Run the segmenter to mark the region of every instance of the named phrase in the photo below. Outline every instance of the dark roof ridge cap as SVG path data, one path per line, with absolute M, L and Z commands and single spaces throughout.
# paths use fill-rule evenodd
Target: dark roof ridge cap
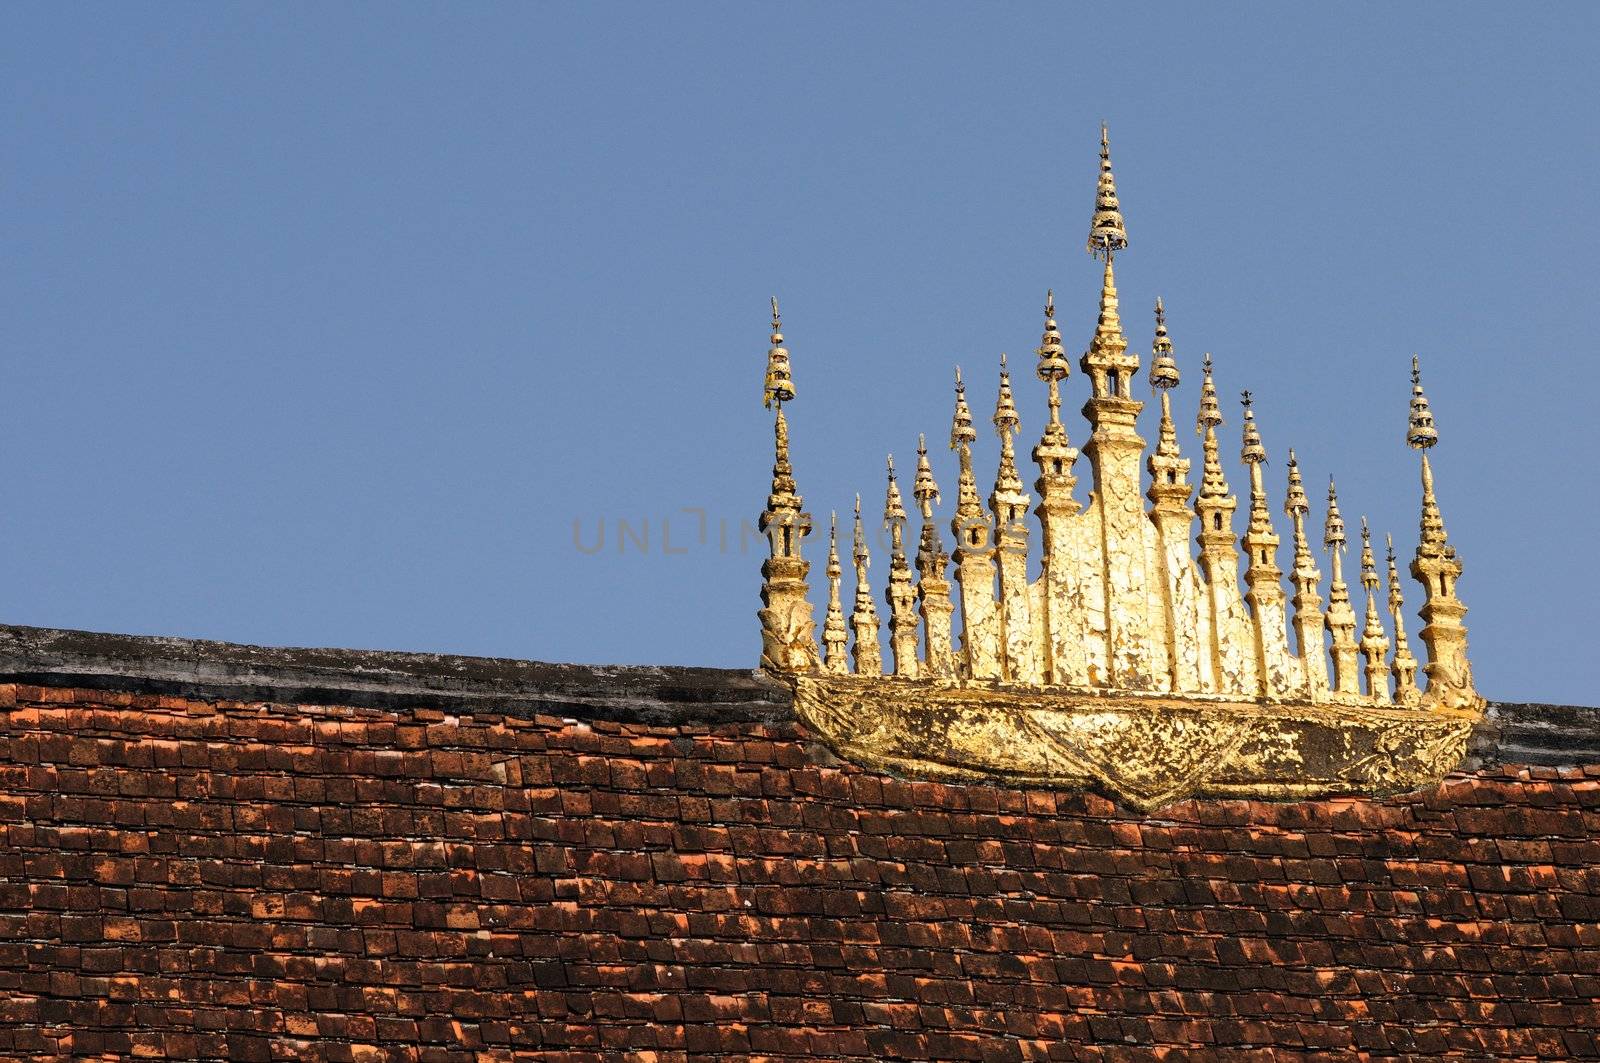
M 423 652 L 268 647 L 165 636 L 141 636 L 0 624 L 0 681 L 132 691 L 211 700 L 277 701 L 387 708 L 431 707 L 524 715 L 539 714 L 666 723 L 758 721 L 790 718 L 788 687 L 756 671 L 668 665 L 583 665 Z

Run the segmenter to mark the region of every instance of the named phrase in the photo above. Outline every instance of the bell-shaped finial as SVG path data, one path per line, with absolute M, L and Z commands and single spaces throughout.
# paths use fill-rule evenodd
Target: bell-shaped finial
M 1291 447 L 1288 453 L 1287 467 L 1288 471 L 1288 486 L 1284 506 L 1285 513 L 1292 518 L 1303 517 L 1310 509 L 1309 499 L 1305 492 L 1302 478 L 1294 451 Z
M 953 418 L 950 442 L 951 449 L 975 442 L 977 437 L 971 412 L 965 397 L 965 387 L 959 366 L 955 370 L 956 405 Z
M 1368 590 L 1369 595 L 1375 595 L 1380 584 L 1371 543 L 1371 535 L 1366 516 L 1362 515 L 1361 523 L 1362 553 L 1361 551 L 1362 583 Z M 1369 613 L 1374 611 L 1373 605 L 1369 602 Z
M 1177 386 L 1180 381 L 1180 375 L 1173 353 L 1174 349 L 1166 328 L 1164 304 L 1159 296 L 1155 305 L 1156 328 L 1152 348 L 1152 360 L 1149 376 L 1151 387 L 1157 389 L 1169 389 Z
M 777 296 L 771 298 L 772 319 L 771 332 L 764 387 L 764 406 L 770 408 L 774 402 L 780 403 L 792 400 L 795 394 L 790 368 L 789 353 L 784 345 Z
M 1069 376 L 1070 366 L 1063 344 L 1062 337 L 1055 319 L 1055 308 L 1052 290 L 1047 292 L 1044 330 L 1040 347 L 1036 351 L 1038 362 L 1036 372 L 1039 379 L 1048 382 L 1059 381 Z
M 1092 255 L 1109 259 L 1114 253 L 1127 247 L 1128 241 L 1111 167 L 1108 131 L 1106 125 L 1102 123 L 1100 161 L 1100 168 L 1095 207 L 1086 248 Z
M 1201 396 L 1197 416 L 1196 430 L 1199 435 L 1205 435 L 1207 429 L 1221 426 L 1223 422 L 1218 394 L 1213 379 L 1212 355 L 1208 352 L 1204 356 L 1202 369 L 1203 373 Z
M 1414 449 L 1425 450 L 1435 445 L 1438 439 L 1438 434 L 1434 424 L 1428 400 L 1421 384 L 1419 357 L 1413 356 L 1411 377 L 1412 385 L 1409 420 L 1406 440 L 1408 445 Z
M 1325 523 L 1324 546 L 1330 550 L 1343 550 L 1347 543 L 1346 527 L 1339 509 L 1335 483 L 1330 475 L 1327 514 Z
M 907 517 L 897 479 L 893 456 L 889 454 L 887 458 L 887 475 L 888 479 L 884 515 L 884 526 L 887 530 L 898 524 L 903 526 Z
M 1000 382 L 993 422 L 997 432 L 1003 439 L 1015 434 L 1020 427 L 1020 418 L 1013 398 L 1006 356 L 1003 352 L 1000 357 Z
M 940 501 L 939 489 L 932 473 L 924 435 L 919 434 L 917 471 L 913 487 L 913 496 L 918 502 L 925 517 L 929 514 L 932 506 Z
M 1243 440 L 1241 454 L 1241 461 L 1247 464 L 1261 463 L 1267 460 L 1266 451 L 1254 419 L 1252 407 L 1253 401 L 1251 392 L 1247 390 L 1242 392 L 1241 401 L 1244 411 Z

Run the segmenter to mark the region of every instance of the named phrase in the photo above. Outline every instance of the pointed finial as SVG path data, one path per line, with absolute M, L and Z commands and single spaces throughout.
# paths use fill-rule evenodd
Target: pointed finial
M 1198 434 L 1205 435 L 1207 428 L 1214 428 L 1222 425 L 1223 421 L 1217 392 L 1213 379 L 1212 355 L 1208 352 L 1204 355 L 1202 389 L 1201 398 L 1197 415 L 1196 429 Z
M 893 528 L 897 523 L 903 525 L 907 518 L 907 514 L 903 504 L 903 500 L 898 486 L 893 456 L 889 454 L 887 460 L 887 471 L 888 481 L 884 515 L 884 528 Z
M 1325 548 L 1343 550 L 1347 543 L 1346 529 L 1338 505 L 1335 482 L 1330 475 L 1328 494 L 1328 505 L 1325 526 L 1324 544 Z
M 825 572 L 829 580 L 837 580 L 841 574 L 840 562 L 837 550 L 837 511 L 833 510 L 830 516 L 830 531 L 828 560 Z
M 1109 260 L 1114 253 L 1127 247 L 1128 241 L 1111 166 L 1108 130 L 1102 122 L 1100 160 L 1100 169 L 1095 208 L 1087 243 L 1088 253 Z
M 854 510 L 854 560 L 858 567 L 869 563 L 867 543 L 861 517 L 861 498 L 858 492 L 855 497 Z
M 1288 473 L 1288 486 L 1284 505 L 1285 513 L 1292 518 L 1303 517 L 1310 509 L 1309 499 L 1305 492 L 1301 475 L 1295 453 L 1291 447 L 1288 453 L 1287 465 Z
M 1392 611 L 1398 612 L 1403 605 L 1403 597 L 1397 567 L 1396 555 L 1391 534 L 1386 533 L 1385 537 L 1386 547 L 1386 559 L 1389 595 L 1389 603 Z M 1404 640 L 1404 630 L 1402 626 L 1398 631 L 1398 638 Z
M 777 297 L 773 295 L 771 299 L 772 317 L 772 326 L 764 385 L 764 406 L 768 408 L 794 398 L 795 391 L 791 375 L 789 353 L 784 345 Z
M 953 419 L 950 443 L 952 449 L 975 442 L 976 434 L 971 412 L 965 397 L 965 387 L 959 365 L 955 371 L 956 406 Z
M 1065 379 L 1070 373 L 1070 364 L 1066 356 L 1061 334 L 1056 322 L 1053 289 L 1047 292 L 1044 330 L 1040 345 L 1036 351 L 1038 358 L 1036 373 L 1039 379 L 1052 383 Z
M 1251 392 L 1246 390 L 1242 392 L 1241 400 L 1244 410 L 1243 443 L 1241 453 L 1241 461 L 1247 464 L 1266 462 L 1267 455 L 1255 422 L 1252 408 L 1253 400 Z
M 1412 390 L 1408 428 L 1406 440 L 1408 445 L 1414 449 L 1425 450 L 1435 445 L 1438 440 L 1438 434 L 1434 424 L 1428 400 L 1421 384 L 1419 357 L 1413 355 L 1411 376 Z
M 1157 297 L 1155 307 L 1156 328 L 1152 348 L 1152 360 L 1149 376 L 1151 386 L 1155 389 L 1169 389 L 1177 386 L 1180 381 L 1180 374 L 1173 353 L 1174 349 L 1167 332 L 1164 305 L 1161 298 Z
M 1000 357 L 1000 382 L 993 422 L 998 435 L 1004 438 L 1019 431 L 1020 419 L 1013 398 L 1006 355 L 1002 353 Z
M 913 497 L 918 501 L 925 519 L 931 514 L 931 506 L 940 502 L 939 490 L 933 476 L 928 456 L 924 435 L 919 434 L 917 471 L 913 489 Z
M 1362 583 L 1371 591 L 1375 591 L 1379 584 L 1371 543 L 1371 534 L 1367 519 L 1364 514 L 1361 519 L 1362 555 Z

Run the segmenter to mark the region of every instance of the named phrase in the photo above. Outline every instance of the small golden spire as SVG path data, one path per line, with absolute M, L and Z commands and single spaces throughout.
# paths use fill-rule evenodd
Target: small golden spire
M 1345 551 L 1347 543 L 1346 528 L 1339 509 L 1334 478 L 1330 476 L 1328 494 L 1328 504 L 1325 525 L 1324 545 L 1334 557 L 1337 566 L 1337 558 Z
M 1243 440 L 1241 454 L 1241 462 L 1251 465 L 1266 462 L 1267 455 L 1255 422 L 1252 408 L 1253 402 L 1252 393 L 1245 389 L 1240 397 L 1244 412 Z
M 1288 485 L 1284 507 L 1286 516 L 1299 520 L 1310 510 L 1309 499 L 1305 492 L 1294 449 L 1290 448 L 1287 461 L 1288 475 Z
M 1444 524 L 1434 491 L 1434 482 L 1427 450 L 1438 443 L 1438 434 L 1421 381 L 1419 358 L 1414 356 L 1412 362 L 1412 393 L 1407 433 L 1407 445 L 1421 452 L 1421 466 L 1423 493 L 1423 505 L 1421 525 L 1421 545 L 1426 548 L 1442 549 L 1448 540 Z
M 915 613 L 916 593 L 904 550 L 904 529 L 907 517 L 898 485 L 892 453 L 887 459 L 888 482 L 884 514 L 884 527 L 890 531 L 891 553 L 886 601 L 889 607 L 890 644 L 894 657 L 894 675 L 913 676 L 919 671 L 916 658 L 917 628 Z
M 856 578 L 855 600 L 850 622 L 855 634 L 853 653 L 856 674 L 877 675 L 882 674 L 882 660 L 878 634 L 879 621 L 873 601 L 868 576 L 870 556 L 861 516 L 861 501 L 858 493 L 855 499 L 854 542 L 853 556 Z
M 837 514 L 835 510 L 831 515 L 829 549 L 826 571 L 829 587 L 829 599 L 823 631 L 824 665 L 828 671 L 841 674 L 848 672 L 848 660 L 846 655 L 848 631 L 842 609 L 841 596 L 841 583 L 842 569 L 837 548 Z
M 1358 668 L 1358 649 L 1355 638 L 1356 620 L 1342 566 L 1347 544 L 1346 526 L 1339 509 L 1335 482 L 1330 476 L 1324 542 L 1330 557 L 1330 591 L 1326 622 L 1331 635 L 1335 690 L 1344 694 L 1357 696 L 1360 692 L 1360 678 Z
M 1214 381 L 1212 356 L 1209 352 L 1204 355 L 1202 389 L 1196 422 L 1196 432 L 1203 437 L 1203 476 L 1199 497 L 1209 500 L 1221 500 L 1229 497 L 1229 489 L 1220 459 L 1220 446 L 1216 431 L 1224 422 Z
M 1158 296 L 1155 305 L 1156 328 L 1152 346 L 1152 362 L 1149 375 L 1149 380 L 1152 388 L 1161 390 L 1170 389 L 1177 386 L 1180 381 L 1179 370 L 1173 355 L 1174 348 L 1167 332 L 1163 300 Z
M 1387 672 L 1384 661 L 1388 646 L 1379 611 L 1378 599 L 1380 583 L 1371 546 L 1370 530 L 1365 516 L 1362 516 L 1362 528 L 1361 581 L 1366 592 L 1365 623 L 1360 644 L 1361 651 L 1366 660 L 1367 693 L 1375 701 L 1386 704 L 1389 700 Z
M 1158 296 L 1155 306 L 1156 327 L 1152 347 L 1152 361 L 1149 378 L 1152 389 L 1159 392 L 1161 400 L 1161 415 L 1158 441 L 1155 456 L 1163 458 L 1177 458 L 1179 454 L 1176 431 L 1171 412 L 1170 390 L 1180 383 L 1180 374 L 1174 355 L 1174 347 L 1167 333 L 1163 300 Z
M 958 449 L 963 443 L 969 445 L 976 441 L 977 437 L 971 412 L 965 397 L 965 387 L 960 367 L 956 366 L 955 373 L 956 407 L 953 420 L 950 445 L 952 449 Z
M 777 296 L 771 298 L 772 318 L 771 345 L 768 352 L 764 391 L 764 406 L 770 408 L 773 404 L 793 400 L 795 393 L 792 380 L 788 352 L 784 345 Z
M 958 483 L 958 499 L 955 520 L 960 535 L 959 528 L 984 519 L 972 466 L 971 446 L 977 437 L 971 412 L 965 397 L 965 385 L 958 365 L 955 378 L 956 404 L 949 445 L 958 452 L 960 467 Z
M 1203 370 L 1202 393 L 1198 411 L 1196 428 L 1197 434 L 1204 436 L 1209 428 L 1219 427 L 1224 423 L 1217 393 L 1213 379 L 1213 369 L 1212 356 L 1208 351 L 1203 357 Z
M 1108 127 L 1102 122 L 1099 178 L 1096 196 L 1096 202 L 1086 249 L 1090 254 L 1110 260 L 1114 253 L 1127 247 L 1128 241 L 1117 195 L 1110 157 Z
M 1392 535 L 1386 535 L 1387 557 L 1388 605 L 1395 635 L 1391 672 L 1394 679 L 1394 700 L 1399 705 L 1413 707 L 1420 702 L 1420 692 L 1415 681 L 1419 663 L 1409 648 L 1403 614 L 1403 599 Z
M 913 495 L 921 508 L 921 515 L 926 519 L 931 516 L 931 507 L 940 501 L 939 490 L 932 473 L 926 446 L 925 435 L 919 434 L 917 453 L 918 457 L 917 470 L 913 488 Z
M 1038 357 L 1037 376 L 1049 385 L 1049 399 L 1050 419 L 1051 423 L 1059 423 L 1060 398 L 1059 385 L 1070 373 L 1070 364 L 1066 356 L 1061 334 L 1055 319 L 1055 309 L 1053 290 L 1048 290 L 1046 302 L 1044 330 L 1040 347 L 1035 351 Z
M 1415 449 L 1424 450 L 1437 444 L 1438 434 L 1434 425 L 1429 403 L 1421 384 L 1420 363 L 1419 357 L 1413 355 L 1411 376 L 1412 390 L 1407 436 L 1407 445 Z
M 917 568 L 923 579 L 943 579 L 948 556 L 944 554 L 933 518 L 933 506 L 941 501 L 940 492 L 931 470 L 924 435 L 919 434 L 917 472 L 913 488 L 913 496 L 917 502 L 922 520 L 921 538 L 916 559 Z
M 997 433 L 1004 442 L 1019 430 L 1020 420 L 1013 398 L 1006 356 L 1003 352 L 1000 356 L 1000 382 L 996 408 L 993 420 Z
M 901 554 L 903 542 L 903 530 L 907 517 L 897 480 L 893 457 L 891 453 L 887 458 L 887 489 L 884 514 L 884 529 L 891 531 L 891 542 L 893 553 Z
M 1026 499 L 1016 465 L 1013 438 L 1019 431 L 1020 419 L 1013 398 L 1006 355 L 1002 352 L 1000 362 L 1000 382 L 993 422 L 997 434 L 1001 442 L 1001 459 L 990 503 L 1002 523 L 1020 518 Z

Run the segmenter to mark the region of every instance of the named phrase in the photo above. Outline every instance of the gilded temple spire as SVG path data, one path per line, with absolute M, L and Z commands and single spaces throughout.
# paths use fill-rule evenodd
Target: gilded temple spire
M 1305 518 L 1310 508 L 1296 456 L 1291 447 L 1288 457 L 1288 485 L 1284 508 L 1293 525 L 1294 557 L 1291 578 L 1295 593 L 1292 599 L 1297 652 L 1304 672 L 1304 681 L 1313 701 L 1324 700 L 1328 689 L 1328 671 L 1324 643 L 1325 618 L 1321 610 L 1321 599 L 1318 591 L 1321 575 L 1316 566 L 1305 532 Z
M 1152 389 L 1160 394 L 1161 414 L 1158 445 L 1145 461 L 1151 479 L 1146 495 L 1152 504 L 1150 519 L 1155 525 L 1159 546 L 1157 575 L 1165 590 L 1162 606 L 1172 689 L 1203 689 L 1213 674 L 1208 638 L 1202 632 L 1199 583 L 1195 578 L 1188 539 L 1195 515 L 1187 503 L 1193 489 L 1187 479 L 1191 463 L 1181 456 L 1171 410 L 1170 392 L 1181 382 L 1173 346 L 1167 330 L 1164 303 L 1159 297 L 1155 304 L 1155 330 L 1149 379 Z
M 913 487 L 913 496 L 917 503 L 922 520 L 921 536 L 916 561 L 918 572 L 918 597 L 924 632 L 925 652 L 922 673 L 945 678 L 955 674 L 955 662 L 952 650 L 952 631 L 951 618 L 953 611 L 946 574 L 949 558 L 944 552 L 933 514 L 933 506 L 940 501 L 940 493 L 932 472 L 924 436 L 919 434 L 917 472 Z
M 1415 707 L 1420 701 L 1420 691 L 1415 683 L 1419 664 L 1409 648 L 1403 614 L 1403 593 L 1401 588 L 1392 536 L 1386 536 L 1387 556 L 1388 607 L 1395 634 L 1394 651 L 1391 668 L 1394 681 L 1394 703 L 1407 707 Z
M 887 459 L 887 486 L 884 514 L 884 528 L 889 531 L 891 549 L 890 572 L 886 598 L 890 611 L 890 643 L 894 658 L 894 675 L 914 676 L 918 674 L 917 646 L 916 593 L 904 548 L 904 531 L 907 515 L 897 481 L 892 453 Z
M 1033 511 L 1040 521 L 1043 550 L 1040 580 L 1044 587 L 1036 620 L 1043 637 L 1038 648 L 1041 672 L 1048 682 L 1085 686 L 1089 681 L 1083 610 L 1069 607 L 1067 603 L 1082 597 L 1084 585 L 1099 575 L 1086 572 L 1084 564 L 1072 555 L 1069 530 L 1080 506 L 1073 494 L 1077 482 L 1073 470 L 1079 452 L 1071 444 L 1060 414 L 1061 401 L 1060 384 L 1071 372 L 1055 314 L 1053 290 L 1047 292 L 1044 310 L 1044 328 L 1039 348 L 1036 374 L 1047 384 L 1049 416 L 1038 444 L 1033 448 L 1032 457 L 1041 473 L 1034 483 L 1041 499 Z
M 1048 290 L 1044 311 L 1045 317 L 1044 330 L 1040 346 L 1036 351 L 1038 360 L 1036 375 L 1048 384 L 1049 423 L 1053 425 L 1060 425 L 1060 382 L 1070 374 L 1070 364 L 1066 356 L 1062 338 L 1055 317 L 1055 306 L 1053 290 Z
M 1002 496 L 1021 496 L 1025 507 L 1026 500 L 1016 466 L 1013 440 L 1020 427 L 1020 419 L 1014 402 L 1006 356 L 1002 353 L 1000 361 L 1000 381 L 993 421 L 994 426 L 1001 443 L 1001 460 L 991 504 L 998 520 L 1007 521 L 1021 518 L 1009 512 L 1002 514 L 1003 503 L 996 500 Z
M 1224 424 L 1213 376 L 1212 355 L 1208 351 L 1203 358 L 1201 396 L 1196 419 L 1196 431 L 1203 439 L 1203 474 L 1199 497 L 1209 501 L 1232 500 L 1220 457 L 1220 444 L 1215 430 Z M 1231 516 L 1233 505 L 1228 507 Z
M 1358 649 L 1355 637 L 1356 620 L 1343 570 L 1343 556 L 1347 548 L 1346 527 L 1339 509 L 1335 483 L 1330 476 L 1324 539 L 1324 544 L 1330 556 L 1331 570 L 1329 604 L 1326 620 L 1332 639 L 1332 651 L 1335 690 L 1342 694 L 1353 695 L 1360 693 L 1360 679 L 1358 667 Z
M 1461 622 L 1467 609 L 1455 593 L 1463 566 L 1448 538 L 1435 494 L 1433 474 L 1427 451 L 1438 443 L 1438 434 L 1421 381 L 1419 359 L 1412 358 L 1412 393 L 1406 443 L 1421 452 L 1421 475 L 1423 494 L 1420 542 L 1410 567 L 1412 576 L 1424 584 L 1426 601 L 1419 613 L 1426 624 L 1418 634 L 1428 651 L 1425 703 L 1437 707 L 1474 710 L 1483 704 L 1474 687 L 1467 649 L 1467 630 Z
M 976 439 L 974 423 L 965 395 L 965 386 L 958 366 L 956 373 L 956 406 L 949 445 L 958 452 L 960 466 L 957 504 L 951 527 L 957 543 L 954 556 L 962 613 L 962 642 L 961 657 L 968 675 L 979 678 L 1000 678 L 1000 669 L 996 603 L 993 596 L 994 566 L 990 521 L 980 503 L 973 466 L 971 448 Z
M 878 675 L 882 672 L 881 648 L 879 641 L 879 621 L 874 605 L 868 578 L 870 556 L 861 515 L 861 503 L 859 493 L 855 499 L 854 541 L 853 557 L 856 580 L 855 599 L 850 621 L 855 637 L 853 649 L 854 669 L 857 674 Z
M 806 582 L 809 565 L 802 559 L 801 540 L 811 532 L 811 520 L 798 493 L 789 456 L 788 427 L 782 400 L 793 397 L 793 388 L 788 376 L 788 354 L 779 347 L 782 338 L 776 326 L 776 303 L 774 299 L 774 348 L 781 351 L 782 379 L 772 381 L 772 359 L 769 352 L 769 386 L 779 385 L 769 393 L 776 410 L 774 422 L 775 452 L 771 488 L 766 507 L 759 519 L 759 528 L 768 539 L 769 555 L 763 563 L 762 609 L 757 612 L 762 624 L 762 666 L 772 671 L 803 672 L 816 668 L 821 662 L 815 638 L 815 625 Z
M 1174 348 L 1167 330 L 1163 300 L 1158 296 L 1155 306 L 1155 334 L 1152 344 L 1152 361 L 1149 373 L 1150 386 L 1161 396 L 1161 417 L 1156 455 L 1167 458 L 1177 458 L 1179 454 L 1176 431 L 1171 412 L 1170 391 L 1180 383 L 1180 374 L 1174 355 Z
M 1268 696 L 1286 696 L 1300 679 L 1288 658 L 1282 574 L 1275 561 L 1279 539 L 1272 526 L 1262 468 L 1268 457 L 1254 419 L 1252 393 L 1244 390 L 1241 400 L 1243 407 L 1243 440 L 1240 459 L 1249 467 L 1251 483 L 1251 504 L 1249 524 L 1242 541 L 1247 559 L 1245 577 L 1248 588 L 1246 599 L 1251 605 L 1256 641 L 1256 658 L 1261 692 Z
M 1137 433 L 1137 417 L 1144 404 L 1131 396 L 1131 383 L 1140 366 L 1138 355 L 1130 352 L 1121 326 L 1113 264 L 1114 254 L 1128 245 L 1110 171 L 1108 142 L 1102 129 L 1102 170 L 1088 250 L 1104 260 L 1097 325 L 1080 365 L 1090 380 L 1091 395 L 1083 409 L 1092 430 L 1083 450 L 1092 467 L 1095 503 L 1091 508 L 1103 556 L 1109 560 L 1100 576 L 1099 600 L 1104 602 L 1104 631 L 1094 631 L 1090 668 L 1108 685 L 1138 689 L 1164 689 L 1170 673 L 1161 617 L 1150 616 L 1148 600 L 1159 574 L 1154 571 L 1144 539 L 1150 523 L 1141 507 L 1141 460 L 1146 442 Z
M 828 558 L 826 570 L 829 587 L 829 599 L 823 630 L 823 663 L 826 671 L 843 674 L 849 671 L 847 655 L 848 631 L 842 609 L 841 594 L 841 581 L 842 571 L 837 546 L 837 511 L 831 514 Z
M 1199 564 L 1203 573 L 1210 621 L 1205 630 L 1212 664 L 1213 679 L 1210 690 L 1253 697 L 1257 691 L 1256 655 L 1239 634 L 1241 627 L 1250 622 L 1239 587 L 1236 540 L 1232 530 L 1232 518 L 1238 503 L 1228 487 L 1221 462 L 1217 428 L 1224 424 L 1214 379 L 1212 357 L 1208 352 L 1203 358 L 1201 395 L 1195 428 L 1203 438 L 1203 475 L 1195 507 L 1200 526 L 1196 540 L 1200 548 Z
M 1088 252 L 1109 262 L 1114 253 L 1128 247 L 1128 240 L 1117 194 L 1110 156 L 1108 127 L 1102 122 L 1100 154 L 1100 173 L 1097 187 L 1095 207 L 1087 243 Z
M 1389 704 L 1389 693 L 1385 661 L 1388 645 L 1381 619 L 1378 601 L 1381 583 L 1376 568 L 1367 520 L 1363 515 L 1362 528 L 1361 580 L 1366 593 L 1365 623 L 1360 644 L 1361 651 L 1366 660 L 1365 669 L 1368 697 L 1378 704 Z
M 999 625 L 1002 677 L 1009 680 L 1032 681 L 1038 674 L 1034 666 L 1030 593 L 1028 584 L 1027 561 L 1029 536 L 1026 520 L 1029 497 L 1025 492 L 1016 468 L 1013 439 L 1020 429 L 1020 419 L 1013 398 L 1006 356 L 1002 353 L 1000 361 L 1000 381 L 993 423 L 1001 444 L 1001 461 L 989 504 L 995 520 L 995 542 L 1000 594 Z

